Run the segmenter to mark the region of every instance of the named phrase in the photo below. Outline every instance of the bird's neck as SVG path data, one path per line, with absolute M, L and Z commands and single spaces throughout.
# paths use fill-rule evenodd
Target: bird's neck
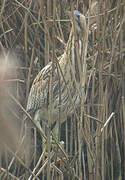
M 80 56 L 82 52 L 81 51 L 83 47 L 85 39 L 84 37 L 85 37 L 84 33 L 76 34 L 78 33 L 74 32 L 73 27 L 72 27 L 69 37 L 66 48 L 66 52 L 67 54 L 71 54 L 71 52 L 73 49 L 75 54 L 75 51 L 79 51 L 78 52 Z
M 83 44 L 84 44 L 83 42 L 83 38 L 81 38 L 82 36 L 81 37 L 73 32 L 73 29 L 72 29 L 70 34 L 66 49 L 66 52 L 68 56 L 68 62 L 70 59 L 70 65 L 73 67 L 71 67 L 72 69 L 75 73 L 76 80 L 79 81 L 80 77 L 79 79 L 79 64 L 78 64 L 79 62 L 81 67 L 82 65 L 82 57 L 81 59 L 82 54 Z

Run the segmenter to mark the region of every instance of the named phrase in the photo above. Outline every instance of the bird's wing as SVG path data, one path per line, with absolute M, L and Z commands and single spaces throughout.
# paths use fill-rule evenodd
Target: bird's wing
M 49 102 L 48 103 L 49 99 L 49 89 L 50 79 L 52 71 L 52 62 L 51 62 L 43 68 L 38 74 L 34 80 L 34 81 L 31 88 L 28 99 L 27 106 L 27 112 L 31 113 L 35 113 L 34 112 L 42 107 L 47 107 Z M 54 71 L 54 76 L 53 78 L 55 83 L 56 83 L 57 75 L 56 71 L 55 73 Z

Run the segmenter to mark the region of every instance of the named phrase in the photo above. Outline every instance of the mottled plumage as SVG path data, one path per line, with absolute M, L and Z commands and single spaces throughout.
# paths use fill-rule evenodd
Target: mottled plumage
M 60 118 L 61 122 L 65 121 L 67 116 L 71 115 L 80 102 L 80 98 L 78 92 L 80 77 L 79 79 L 78 65 L 76 59 L 77 57 L 75 44 L 77 44 L 79 51 L 79 59 L 81 55 L 81 50 L 83 47 L 83 41 L 86 29 L 85 30 L 86 26 L 85 17 L 80 12 L 76 10 L 74 13 L 76 36 L 73 35 L 75 35 L 74 31 L 74 27 L 72 26 L 71 32 L 66 47 L 64 54 L 59 58 L 58 62 L 57 64 L 55 60 L 54 66 L 53 81 L 53 101 L 51 109 L 52 115 L 52 120 L 51 124 L 59 120 L 59 109 L 60 111 Z M 41 121 L 47 122 L 49 118 L 49 114 L 48 112 L 50 108 L 49 99 L 50 78 L 52 74 L 52 62 L 51 62 L 43 68 L 38 74 L 35 79 L 32 85 L 29 95 L 27 105 L 27 112 L 29 112 L 31 116 L 34 116 L 34 114 L 39 114 L 38 123 Z M 77 83 L 77 87 L 76 89 L 76 85 Z M 73 106 L 74 103 L 75 107 Z

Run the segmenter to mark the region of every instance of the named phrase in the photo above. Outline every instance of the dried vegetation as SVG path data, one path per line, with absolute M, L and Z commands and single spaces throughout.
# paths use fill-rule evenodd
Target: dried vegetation
M 37 0 L 39 1 L 25 0 L 21 1 L 17 0 L 2 0 L 0 3 L 0 48 L 1 56 L 0 63 L 4 62 L 4 66 L 0 66 L 0 179 L 18 179 L 22 180 L 41 179 L 78 180 L 121 180 L 125 179 L 125 30 L 125 5 L 124 0 L 107 0 L 101 1 L 73 0 L 69 1 L 65 0 Z M 52 61 L 54 56 L 60 56 L 64 52 L 66 43 L 71 29 L 71 24 L 66 14 L 66 10 L 70 10 L 73 8 L 79 10 L 85 14 L 88 25 L 89 31 L 87 55 L 85 59 L 87 67 L 85 82 L 85 89 L 86 101 L 81 105 L 77 111 L 77 119 L 75 115 L 67 119 L 65 123 L 60 126 L 60 137 L 64 142 L 64 149 L 62 149 L 57 141 L 53 138 L 56 145 L 53 150 L 49 149 L 49 154 L 42 151 L 42 145 L 40 136 L 38 131 L 34 130 L 32 138 L 28 138 L 24 130 L 23 113 L 26 113 L 25 110 L 27 99 L 32 82 L 38 72 L 50 61 Z M 12 66 L 6 65 L 16 58 Z

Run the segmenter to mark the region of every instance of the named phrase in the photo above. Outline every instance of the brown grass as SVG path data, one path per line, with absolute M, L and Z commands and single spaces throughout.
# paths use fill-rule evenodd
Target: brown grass
M 0 129 L 2 129 L 0 136 L 5 133 L 5 137 L 2 141 L 0 137 L 0 179 L 30 179 L 46 179 L 73 180 L 77 179 L 82 180 L 121 180 L 125 179 L 125 35 L 124 31 L 125 27 L 125 5 L 124 0 L 116 0 L 93 1 L 84 1 L 74 0 L 70 1 L 44 0 L 35 1 L 29 0 L 20 1 L 14 0 L 2 0 L 0 3 L 0 51 L 3 56 L 0 62 L 6 58 L 7 52 L 12 55 L 7 58 L 9 62 L 16 55 L 18 62 L 8 68 L 12 70 L 10 76 L 9 71 L 5 72 L 0 68 L 0 103 Z M 53 150 L 49 149 L 48 154 L 42 150 L 41 137 L 36 129 L 30 139 L 24 130 L 23 113 L 24 115 L 28 95 L 33 80 L 37 74 L 49 61 L 53 61 L 55 57 L 63 54 L 70 31 L 71 24 L 66 14 L 66 10 L 71 10 L 72 8 L 77 9 L 84 13 L 86 17 L 89 30 L 89 44 L 86 40 L 87 56 L 83 57 L 83 65 L 87 64 L 86 76 L 81 78 L 81 84 L 85 86 L 85 94 L 83 93 L 81 98 L 83 102 L 77 111 L 77 119 L 75 114 L 71 118 L 67 118 L 66 122 L 60 126 L 60 136 L 64 143 L 64 149 L 53 136 L 53 140 L 56 145 Z M 10 119 L 16 123 L 16 129 L 13 133 L 10 125 L 9 127 Z M 8 82 L 7 87 L 2 83 Z M 3 106 L 5 103 L 7 107 Z

